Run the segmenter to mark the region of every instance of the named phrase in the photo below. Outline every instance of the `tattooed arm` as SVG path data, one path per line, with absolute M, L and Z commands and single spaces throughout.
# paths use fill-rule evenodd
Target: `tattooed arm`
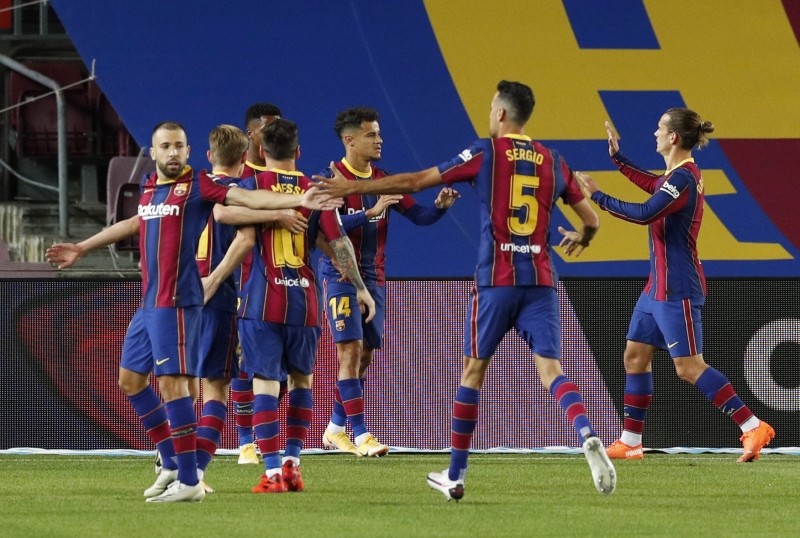
M 361 277 L 356 260 L 352 244 L 347 236 L 343 236 L 328 242 L 335 256 L 331 258 L 342 275 L 348 279 L 355 287 L 358 302 L 361 308 L 362 314 L 367 313 L 366 322 L 371 321 L 375 313 L 375 304 Z

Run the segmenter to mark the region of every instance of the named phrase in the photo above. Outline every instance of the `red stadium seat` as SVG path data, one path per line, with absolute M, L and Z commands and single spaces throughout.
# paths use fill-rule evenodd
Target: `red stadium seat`
M 126 194 L 131 192 L 130 184 L 135 188 L 136 194 L 135 199 L 138 205 L 138 186 L 143 176 L 155 171 L 155 162 L 148 156 L 143 154 L 139 157 L 123 156 L 117 156 L 110 159 L 107 178 L 107 223 L 110 225 L 133 215 L 127 212 L 127 206 L 121 207 L 122 192 L 124 186 Z

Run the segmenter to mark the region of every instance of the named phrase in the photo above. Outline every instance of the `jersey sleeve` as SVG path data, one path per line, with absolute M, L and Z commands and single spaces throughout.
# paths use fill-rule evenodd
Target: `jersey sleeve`
M 366 211 L 359 211 L 352 214 L 340 215 L 340 219 L 342 224 L 343 229 L 347 232 L 367 224 L 369 220 L 366 215 Z
M 677 169 L 666 179 L 658 190 L 644 203 L 625 202 L 599 191 L 594 192 L 591 197 L 600 207 L 616 217 L 631 222 L 645 225 L 674 213 L 678 211 L 685 206 L 688 198 L 688 189 L 696 188 L 696 183 L 687 170 Z
M 393 207 L 403 216 L 415 224 L 425 226 L 430 225 L 438 221 L 446 213 L 447 209 L 440 209 L 434 206 L 428 206 L 420 204 L 410 195 L 404 195 L 400 202 Z
M 327 241 L 329 242 L 347 235 L 342 225 L 342 222 L 337 211 L 335 209 L 320 212 L 319 226 L 321 232 Z
M 224 204 L 229 187 L 218 183 L 212 180 L 209 174 L 204 170 L 198 174 L 198 182 L 199 184 L 201 197 L 205 200 L 211 201 L 217 203 Z
M 437 166 L 438 170 L 442 177 L 444 183 L 448 184 L 452 184 L 457 182 L 470 181 L 474 179 L 480 171 L 483 160 L 483 156 L 486 150 L 482 140 L 478 140 L 471 145 L 455 157 Z
M 557 155 L 557 162 L 565 182 L 565 189 L 562 198 L 564 202 L 570 205 L 573 205 L 578 203 L 585 199 L 585 198 L 575 177 L 573 172 L 561 155 Z
M 649 194 L 653 194 L 657 187 L 658 182 L 661 176 L 657 175 L 638 166 L 618 151 L 611 157 L 612 161 L 625 176 L 633 183 Z

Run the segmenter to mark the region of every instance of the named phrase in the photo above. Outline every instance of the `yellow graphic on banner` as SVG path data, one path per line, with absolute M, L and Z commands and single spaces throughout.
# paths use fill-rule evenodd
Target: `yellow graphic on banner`
M 597 209 L 601 219 L 601 229 L 595 242 L 577 258 L 561 256 L 565 262 L 614 261 L 633 261 L 649 259 L 648 240 L 648 226 L 639 225 L 611 216 L 607 212 Z M 780 244 L 743 242 L 737 241 L 730 233 L 716 214 L 706 198 L 703 220 L 698 240 L 698 252 L 701 260 L 773 260 L 792 259 L 791 255 Z M 588 173 L 596 180 L 602 191 L 610 195 L 630 202 L 643 203 L 650 196 L 617 171 L 593 171 Z M 735 193 L 734 189 L 727 177 L 721 170 L 703 170 L 703 179 L 705 196 Z M 575 229 L 580 229 L 581 223 L 572 211 L 559 203 L 557 207 L 571 223 Z M 652 173 L 663 173 L 663 170 L 653 170 Z
M 800 117 L 800 49 L 780 1 L 726 0 L 676 0 L 669 2 L 645 0 L 644 4 L 661 49 L 580 50 L 561 0 L 540 0 L 529 2 L 466 0 L 457 5 L 429 0 L 425 6 L 445 62 L 477 135 L 488 136 L 489 102 L 499 79 L 518 80 L 531 85 L 538 101 L 526 134 L 540 140 L 603 140 L 603 122 L 611 118 L 600 97 L 600 91 L 678 91 L 687 105 L 715 123 L 715 138 L 800 138 L 800 122 L 786 120 Z M 713 194 L 735 193 L 723 171 L 704 170 L 706 197 L 704 220 L 698 247 L 702 260 L 780 260 L 793 258 L 780 244 L 739 242 L 713 211 Z M 648 260 L 647 229 L 601 213 L 601 231 L 591 248 L 576 259 L 560 256 L 568 262 Z M 648 197 L 616 171 L 591 172 L 606 193 L 625 200 L 642 201 Z M 570 210 L 564 213 L 574 225 L 579 224 Z M 653 126 L 662 111 L 653 111 Z M 646 138 L 653 135 L 649 131 L 635 134 Z M 619 133 L 623 149 L 625 133 Z
M 800 117 L 800 50 L 780 0 L 652 0 L 643 2 L 661 49 L 580 50 L 561 0 L 538 0 L 534 2 L 467 0 L 457 3 L 428 0 L 424 4 L 450 74 L 475 130 L 481 136 L 487 136 L 489 104 L 496 82 L 502 79 L 524 81 L 532 86 L 538 102 L 527 135 L 544 140 L 591 140 L 601 138 L 603 122 L 610 118 L 597 92 L 602 91 L 679 91 L 688 106 L 700 112 L 716 124 L 715 138 L 800 138 L 800 122 L 787 120 Z M 654 112 L 654 124 L 660 112 Z

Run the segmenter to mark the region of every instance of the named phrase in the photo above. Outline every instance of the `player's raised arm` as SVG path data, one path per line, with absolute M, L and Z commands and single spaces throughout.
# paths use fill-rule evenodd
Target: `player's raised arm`
M 245 206 L 254 209 L 282 209 L 304 207 L 314 210 L 325 210 L 337 208 L 343 204 L 342 200 L 338 197 L 320 193 L 313 187 L 301 194 L 278 193 L 261 189 L 257 190 L 250 190 L 234 188 L 228 190 L 225 201 L 229 205 Z
M 437 167 L 433 167 L 417 172 L 395 174 L 382 178 L 378 181 L 348 181 L 331 161 L 330 168 L 333 172 L 333 177 L 327 177 L 315 175 L 313 179 L 318 182 L 317 187 L 319 191 L 333 198 L 341 198 L 351 193 L 370 194 L 404 194 L 417 192 L 426 188 L 442 183 L 442 178 Z
M 57 264 L 58 268 L 62 269 L 72 266 L 85 254 L 89 251 L 115 243 L 139 233 L 139 217 L 136 215 L 125 220 L 116 223 L 79 243 L 57 243 L 48 248 L 45 253 L 46 260 L 50 263 Z

